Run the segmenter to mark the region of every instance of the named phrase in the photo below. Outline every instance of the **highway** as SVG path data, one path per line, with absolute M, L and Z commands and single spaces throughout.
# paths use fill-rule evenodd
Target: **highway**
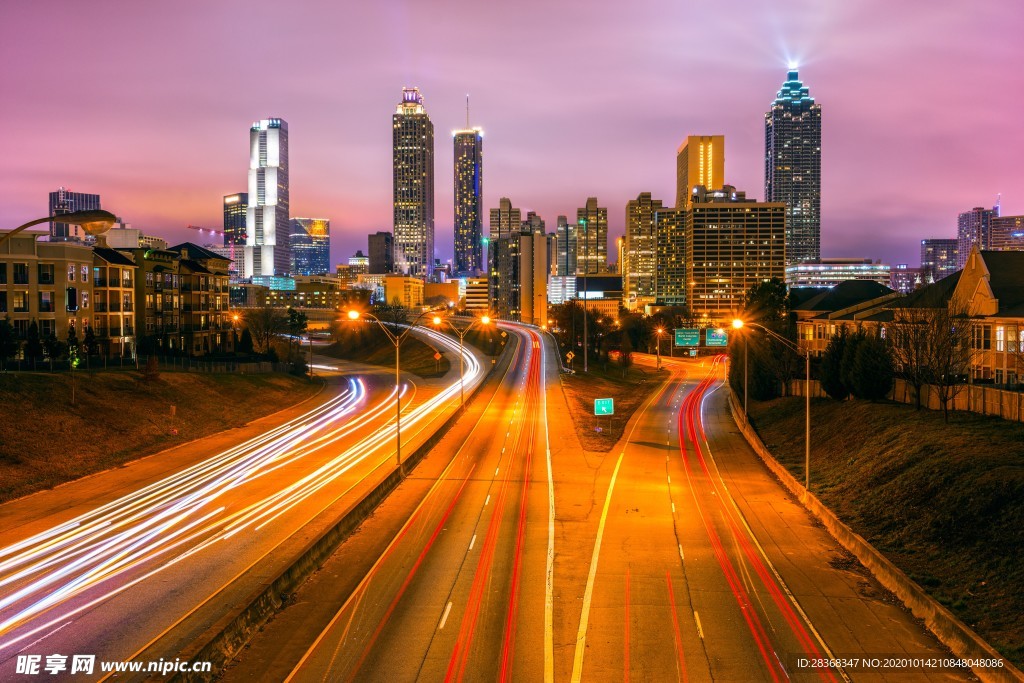
M 393 380 L 369 375 L 335 378 L 329 385 L 330 396 L 315 408 L 275 428 L 133 490 L 95 497 L 75 492 L 102 481 L 104 475 L 0 506 L 0 635 L 0 678 L 7 677 L 17 653 L 51 654 L 55 652 L 95 654 L 98 660 L 125 661 L 164 635 L 195 608 L 211 601 L 231 602 L 219 593 L 330 509 L 340 508 L 381 480 L 395 465 L 395 394 Z M 423 388 L 408 380 L 403 384 L 402 451 L 409 454 L 431 429 L 458 406 L 459 386 L 456 380 L 441 388 Z M 484 372 L 476 356 L 466 351 L 466 384 L 478 383 Z M 459 344 L 426 328 L 418 333 L 455 356 Z M 173 640 L 166 656 L 175 657 Z

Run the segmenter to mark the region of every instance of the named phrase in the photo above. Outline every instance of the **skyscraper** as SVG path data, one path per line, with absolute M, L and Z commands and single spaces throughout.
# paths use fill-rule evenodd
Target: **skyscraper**
M 248 201 L 248 193 L 237 193 L 223 197 L 223 246 L 237 245 L 239 254 L 245 242 Z
M 558 215 L 556 228 L 557 254 L 556 275 L 562 277 L 575 276 L 577 269 L 577 227 L 575 223 L 568 223 L 566 215 Z
M 546 234 L 546 223 L 535 211 L 529 211 L 521 226 L 523 232 L 530 232 L 534 234 Z
M 958 244 L 957 263 L 957 270 L 962 269 L 966 263 L 972 244 L 978 244 L 980 250 L 987 250 L 991 248 L 991 234 L 993 218 L 998 217 L 998 212 L 994 209 L 986 209 L 982 207 L 975 207 L 969 211 L 958 214 L 957 235 Z
M 49 193 L 49 217 L 85 210 L 101 210 L 100 195 L 74 192 L 60 186 L 57 191 Z M 66 223 L 52 222 L 50 226 L 50 241 L 54 242 L 63 241 L 81 241 L 86 237 L 80 226 Z
M 626 230 L 623 255 L 620 259 L 620 270 L 624 280 L 624 290 L 627 308 L 632 309 L 642 305 L 646 300 L 653 301 L 655 294 L 656 253 L 657 235 L 655 228 L 655 213 L 663 208 L 661 200 L 654 200 L 650 192 L 642 192 L 636 199 L 628 201 L 626 209 Z
M 457 274 L 472 275 L 478 274 L 482 266 L 483 240 L 482 223 L 482 146 L 483 134 L 480 128 L 469 128 L 467 115 L 467 129 L 454 132 L 454 183 L 455 219 L 454 228 L 455 270 Z
M 330 272 L 330 220 L 325 218 L 293 218 L 291 222 L 290 242 L 292 254 L 291 274 L 305 276 L 326 274 Z
M 395 267 L 399 272 L 418 277 L 428 277 L 432 272 L 434 260 L 434 128 L 423 106 L 423 99 L 418 88 L 403 88 L 402 98 L 393 117 L 393 199 Z
M 380 231 L 368 236 L 369 274 L 385 274 L 394 272 L 394 245 L 392 232 Z
M 655 294 L 657 303 L 661 305 L 674 306 L 682 306 L 686 304 L 686 223 L 687 211 L 680 208 L 674 209 L 660 209 L 655 211 L 656 249 Z
M 792 68 L 765 117 L 765 202 L 784 202 L 786 206 L 786 264 L 792 264 L 820 259 L 821 141 L 821 109 L 798 78 L 798 71 Z
M 489 237 L 491 241 L 508 237 L 514 232 L 518 232 L 521 228 L 522 223 L 521 212 L 519 208 L 512 207 L 510 199 L 502 196 L 499 201 L 499 207 L 490 209 L 489 232 Z
M 606 207 L 599 207 L 597 198 L 589 197 L 584 208 L 577 209 L 577 274 L 586 275 L 602 274 L 608 272 L 607 246 L 607 235 L 608 227 Z
M 272 118 L 254 122 L 250 129 L 250 161 L 248 181 L 249 204 L 247 208 L 246 235 L 242 273 L 242 277 L 288 275 L 291 266 L 290 251 L 288 135 L 288 125 L 283 119 Z
M 992 219 L 991 229 L 990 250 L 1024 250 L 1024 216 L 997 216 Z
M 677 151 L 677 186 L 676 207 L 682 209 L 687 208 L 691 200 L 690 196 L 694 187 L 700 185 L 706 188 L 721 188 L 724 184 L 724 160 L 725 144 L 723 135 L 710 135 L 708 136 L 688 136 Z
M 921 240 L 921 264 L 922 278 L 925 284 L 937 281 L 956 272 L 958 268 L 958 240 L 954 238 L 950 239 L 942 238 L 934 238 Z

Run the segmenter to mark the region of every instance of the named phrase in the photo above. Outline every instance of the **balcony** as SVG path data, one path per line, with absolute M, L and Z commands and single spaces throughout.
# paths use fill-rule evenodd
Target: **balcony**
M 108 285 L 108 280 L 105 278 L 93 278 L 93 288 L 106 288 Z
M 103 313 L 108 312 L 108 303 L 101 301 L 95 301 L 94 306 L 95 312 L 99 313 Z
M 135 309 L 132 302 L 125 302 L 122 306 L 122 310 L 125 312 L 131 312 Z

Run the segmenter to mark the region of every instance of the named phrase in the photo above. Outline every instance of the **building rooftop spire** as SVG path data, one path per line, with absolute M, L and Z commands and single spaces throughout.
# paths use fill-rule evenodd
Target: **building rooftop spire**
M 809 90 L 799 79 L 797 68 L 790 68 L 787 72 L 787 79 L 778 92 L 774 104 L 783 104 L 790 102 L 797 104 L 813 104 L 814 100 L 809 94 Z

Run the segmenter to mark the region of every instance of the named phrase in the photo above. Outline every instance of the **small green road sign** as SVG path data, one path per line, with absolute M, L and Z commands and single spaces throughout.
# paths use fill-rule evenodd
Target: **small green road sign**
M 594 414 L 598 416 L 610 415 L 614 415 L 614 399 L 610 398 L 603 398 L 599 399 L 595 399 Z
M 697 357 L 697 349 L 690 349 L 689 352 L 689 356 L 692 357 Z
M 700 338 L 699 329 L 695 328 L 680 328 L 674 330 L 675 334 L 675 339 L 674 343 L 676 347 L 695 347 L 700 345 Z
M 727 346 L 727 333 L 722 329 L 706 329 L 706 346 L 711 347 L 723 347 Z

